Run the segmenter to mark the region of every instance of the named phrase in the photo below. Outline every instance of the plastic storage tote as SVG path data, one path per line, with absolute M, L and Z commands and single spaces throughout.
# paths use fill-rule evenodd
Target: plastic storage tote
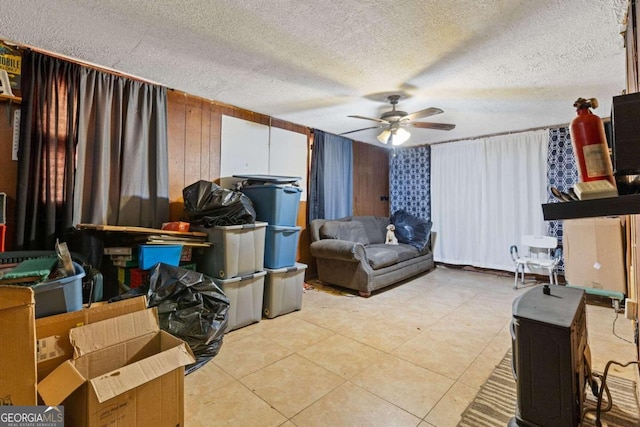
M 297 187 L 284 185 L 266 184 L 264 185 L 249 185 L 242 188 L 242 192 L 250 198 L 256 211 L 256 218 L 261 221 L 265 221 L 270 225 L 292 226 L 296 225 L 302 189 Z
M 96 302 L 101 301 L 103 297 L 103 275 L 97 269 L 89 266 L 85 257 L 75 252 L 71 252 L 72 260 L 83 266 L 85 270 L 85 275 L 82 280 L 83 292 L 83 303 Z M 29 259 L 49 257 L 57 257 L 55 251 L 39 250 L 33 250 L 31 251 L 18 251 L 0 252 L 0 266 L 8 264 L 16 264 Z
M 266 222 L 257 222 L 256 223 L 230 226 L 217 226 L 207 229 L 198 229 L 208 233 L 208 241 L 213 243 L 212 247 L 194 250 L 194 257 L 200 271 L 214 278 L 225 279 L 248 274 L 263 270 Z
M 274 226 L 269 225 L 266 230 L 265 245 L 264 268 L 276 269 L 284 267 L 289 267 L 295 265 L 298 240 L 301 227 L 297 226 L 292 227 L 282 226 Z
M 226 332 L 261 321 L 262 315 L 262 310 L 264 287 L 264 279 L 267 271 L 260 271 L 249 275 L 235 277 L 225 280 L 213 278 L 214 282 L 218 285 L 229 299 L 228 322 Z
M 267 274 L 265 278 L 263 308 L 264 315 L 268 318 L 272 318 L 284 314 L 302 309 L 302 299 L 304 283 L 304 276 L 307 265 L 301 263 L 297 263 L 292 267 L 287 267 L 279 269 L 266 269 Z
M 171 245 L 158 244 L 154 245 L 139 245 L 138 254 L 139 268 L 143 270 L 148 270 L 154 267 L 159 262 L 174 266 L 178 266 L 179 264 L 182 251 L 182 245 Z
M 86 275 L 83 268 L 80 264 L 73 262 L 75 273 L 74 275 L 48 281 L 42 282 L 36 285 L 32 286 L 35 296 L 35 317 L 37 318 L 69 312 L 81 310 L 83 306 L 82 278 Z
M 303 178 L 300 176 L 286 176 L 278 175 L 256 174 L 234 174 L 233 177 L 237 178 L 241 178 L 251 183 L 258 183 L 265 184 L 263 183 L 276 184 L 292 184 L 298 182 Z

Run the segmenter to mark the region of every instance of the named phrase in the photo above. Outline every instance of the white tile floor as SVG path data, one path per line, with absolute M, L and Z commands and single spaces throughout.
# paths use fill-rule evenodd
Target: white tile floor
M 218 355 L 210 362 L 185 378 L 185 415 L 187 427 L 204 426 L 297 426 L 301 427 L 326 426 L 434 426 L 439 427 L 456 426 L 462 413 L 511 345 L 509 329 L 513 299 L 530 288 L 513 289 L 513 277 L 439 267 L 434 271 L 394 287 L 374 293 L 370 298 L 362 298 L 346 291 L 320 286 L 304 293 L 302 310 L 257 323 L 228 333 Z M 616 313 L 608 304 L 588 304 L 587 318 L 594 369 L 602 370 L 609 359 L 627 361 L 635 358 L 634 346 L 615 336 L 612 330 Z M 632 323 L 621 315 L 615 323 L 615 333 L 628 340 L 633 340 Z M 636 379 L 633 367 L 609 371 L 613 375 Z

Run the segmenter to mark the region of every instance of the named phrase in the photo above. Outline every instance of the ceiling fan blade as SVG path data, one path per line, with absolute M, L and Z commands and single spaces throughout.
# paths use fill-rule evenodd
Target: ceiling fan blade
M 371 129 L 376 129 L 381 128 L 386 126 L 386 124 L 382 124 L 382 125 L 364 128 L 346 132 L 339 134 L 341 135 L 345 135 L 353 133 Z
M 366 120 L 370 120 L 382 123 L 388 124 L 389 122 L 385 120 L 377 118 L 373 118 L 364 116 L 356 115 L 349 115 L 346 117 L 362 119 Z
M 438 108 L 433 107 L 415 112 L 407 115 L 402 118 L 403 121 L 415 120 L 416 119 L 423 118 L 443 113 L 443 110 L 442 110 Z
M 440 130 L 451 130 L 455 128 L 457 126 L 454 124 L 439 123 L 427 122 L 414 122 L 407 124 L 410 126 L 421 128 Z

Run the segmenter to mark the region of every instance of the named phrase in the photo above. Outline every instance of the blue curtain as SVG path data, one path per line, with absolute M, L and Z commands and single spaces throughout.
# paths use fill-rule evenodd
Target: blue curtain
M 352 140 L 318 130 L 314 130 L 314 141 L 312 151 L 310 178 L 309 209 L 309 222 L 315 219 L 336 219 L 352 215 L 353 203 L 353 159 Z
M 431 164 L 430 160 L 431 150 L 429 145 L 420 147 L 397 150 L 391 159 L 390 166 L 390 209 L 392 213 L 402 209 L 416 216 L 429 220 L 431 219 L 430 174 Z

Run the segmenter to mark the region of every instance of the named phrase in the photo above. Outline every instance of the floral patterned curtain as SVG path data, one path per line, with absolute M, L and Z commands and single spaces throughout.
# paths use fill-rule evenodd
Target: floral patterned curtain
M 430 162 L 431 150 L 429 145 L 419 147 L 396 150 L 390 161 L 390 214 L 402 209 L 414 215 L 427 220 L 431 220 L 430 173 Z
M 561 191 L 566 192 L 578 182 L 578 172 L 570 136 L 569 128 L 564 127 L 549 130 L 549 143 L 547 165 L 547 199 L 548 203 L 554 203 L 558 202 L 551 192 L 551 187 L 554 187 Z M 562 229 L 562 221 L 548 221 L 548 232 L 549 236 L 555 237 L 562 243 L 563 234 Z M 561 271 L 564 271 L 564 262 L 562 261 L 559 267 Z

